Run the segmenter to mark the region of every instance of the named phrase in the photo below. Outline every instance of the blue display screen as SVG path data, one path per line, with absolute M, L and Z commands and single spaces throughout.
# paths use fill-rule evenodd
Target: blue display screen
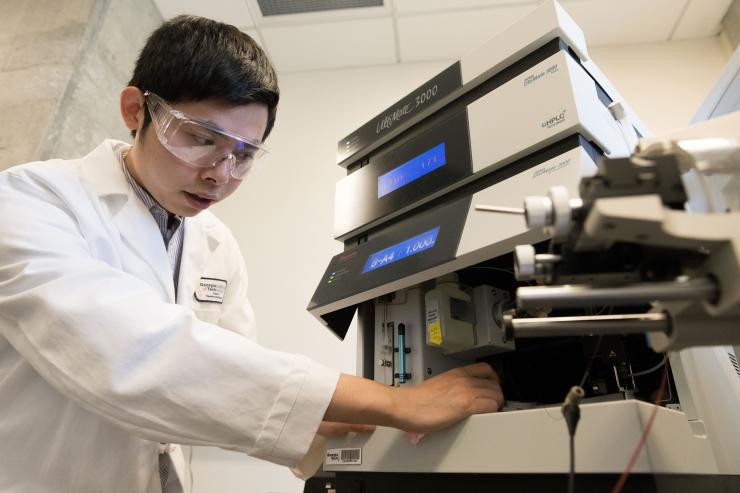
M 445 165 L 446 161 L 445 144 L 441 143 L 388 172 L 378 177 L 378 199 L 412 182 Z
M 432 248 L 435 244 L 440 227 L 432 229 L 370 255 L 367 260 L 362 272 L 365 273 L 383 267 L 423 251 Z

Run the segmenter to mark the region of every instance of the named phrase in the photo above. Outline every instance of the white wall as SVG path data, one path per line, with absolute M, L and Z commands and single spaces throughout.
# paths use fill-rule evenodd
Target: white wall
M 244 183 L 235 197 L 216 208 L 215 212 L 232 228 L 242 247 L 250 273 L 250 296 L 258 316 L 258 339 L 264 346 L 306 354 L 344 372 L 354 372 L 356 343 L 352 329 L 346 341 L 340 342 L 306 312 L 305 308 L 331 257 L 342 249 L 332 238 L 334 183 L 345 174 L 335 163 L 336 142 L 399 98 L 445 67 L 448 63 L 429 63 L 403 66 L 384 66 L 359 69 L 283 75 L 280 81 L 282 96 L 277 125 L 268 143 L 273 150 L 271 161 L 261 172 Z M 718 76 L 730 54 L 716 38 L 704 40 L 592 49 L 592 57 L 654 133 L 685 125 Z M 302 483 L 292 478 L 285 469 L 228 452 L 212 449 L 197 449 L 193 463 L 196 492 L 302 492 Z
M 656 135 L 687 126 L 692 117 L 716 81 L 732 53 L 726 42 L 719 37 L 705 39 L 634 45 L 599 47 L 588 49 L 592 58 L 652 132 Z

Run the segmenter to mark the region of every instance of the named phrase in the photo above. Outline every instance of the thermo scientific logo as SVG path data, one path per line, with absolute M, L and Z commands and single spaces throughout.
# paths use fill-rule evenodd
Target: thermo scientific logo
M 565 120 L 566 110 L 564 109 L 563 111 L 547 120 L 541 122 L 541 127 L 547 129 L 552 128 L 564 122 Z

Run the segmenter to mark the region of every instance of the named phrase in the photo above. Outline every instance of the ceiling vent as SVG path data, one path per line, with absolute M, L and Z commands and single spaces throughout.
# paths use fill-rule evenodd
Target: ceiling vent
M 383 0 L 258 0 L 258 4 L 263 17 L 303 13 L 350 9 L 354 8 L 373 7 L 383 6 Z

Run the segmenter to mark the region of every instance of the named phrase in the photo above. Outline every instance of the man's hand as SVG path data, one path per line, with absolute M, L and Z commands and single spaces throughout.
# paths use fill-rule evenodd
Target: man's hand
M 471 415 L 498 411 L 504 401 L 498 377 L 491 367 L 484 362 L 454 369 L 429 379 L 415 386 L 389 387 L 374 381 L 349 375 L 341 375 L 331 402 L 324 416 L 325 420 L 346 423 L 364 423 L 395 427 L 408 432 L 424 433 L 443 429 Z
M 480 363 L 454 369 L 424 381 L 420 385 L 394 388 L 394 426 L 408 432 L 424 433 L 443 429 L 470 415 L 495 412 L 502 406 L 504 399 L 497 375 L 488 364 Z

